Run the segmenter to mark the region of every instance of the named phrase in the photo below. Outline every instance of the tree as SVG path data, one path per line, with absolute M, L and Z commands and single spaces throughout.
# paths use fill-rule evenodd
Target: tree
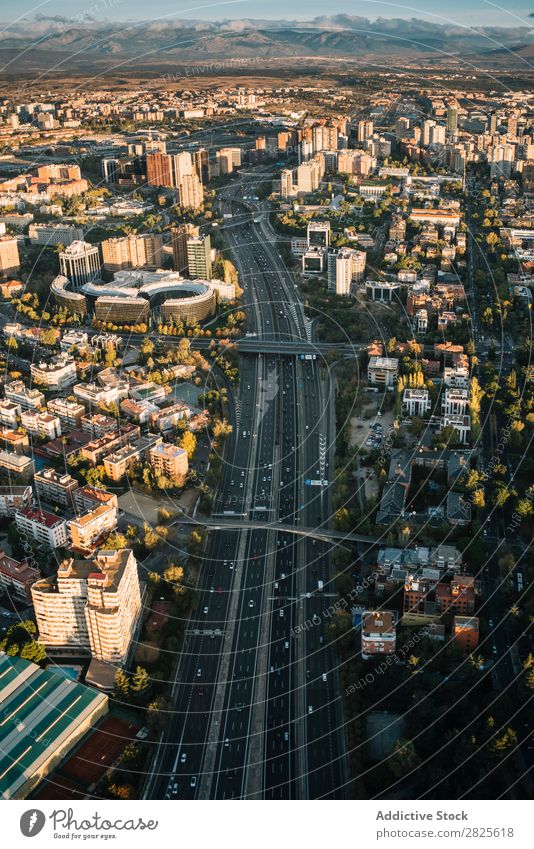
M 46 660 L 46 652 L 45 647 L 40 643 L 33 640 L 23 645 L 20 651 L 20 657 L 26 660 L 31 661 L 34 663 L 39 664 Z
M 416 767 L 420 761 L 412 741 L 398 740 L 395 745 L 394 750 L 388 761 L 388 766 L 395 777 L 401 778 Z
M 169 721 L 174 708 L 174 703 L 164 696 L 160 695 L 147 706 L 147 723 L 150 729 L 157 733 L 161 732 L 165 728 Z
M 186 431 L 182 436 L 180 440 L 180 447 L 186 451 L 189 460 L 191 460 L 194 455 L 196 449 L 197 441 L 196 436 L 190 431 Z
M 115 675 L 115 692 L 118 697 L 128 698 L 130 691 L 130 680 L 127 674 L 122 668 L 118 668 Z
M 130 682 L 130 686 L 131 692 L 141 696 L 150 687 L 150 678 L 147 670 L 140 666 L 137 666 L 134 674 Z
M 485 507 L 485 496 L 483 488 L 478 488 L 472 492 L 472 502 L 475 507 L 482 509 Z

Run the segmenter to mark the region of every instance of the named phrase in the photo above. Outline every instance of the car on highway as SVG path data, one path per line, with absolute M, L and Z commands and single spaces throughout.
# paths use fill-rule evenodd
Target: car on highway
M 190 786 L 191 788 L 195 788 L 197 783 L 197 777 L 195 776 L 193 776 L 190 781 Z
M 199 668 L 197 668 L 196 675 L 197 678 L 200 678 L 202 674 L 202 670 L 199 666 Z
M 187 759 L 187 755 L 185 752 L 181 754 L 180 759 L 180 763 L 185 764 Z
M 208 613 L 208 606 L 205 606 L 203 609 L 203 613 L 206 614 Z

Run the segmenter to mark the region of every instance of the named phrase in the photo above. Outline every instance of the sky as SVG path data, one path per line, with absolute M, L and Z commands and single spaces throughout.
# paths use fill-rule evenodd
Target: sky
M 5 22 L 31 20 L 36 16 L 63 16 L 80 21 L 89 16 L 97 21 L 161 20 L 170 20 L 175 18 L 213 20 L 248 18 L 293 19 L 308 20 L 316 16 L 340 13 L 363 16 L 372 19 L 377 17 L 420 18 L 440 23 L 456 23 L 466 26 L 534 26 L 534 18 L 529 19 L 528 14 L 534 10 L 534 0 L 529 5 L 523 0 L 461 0 L 408 0 L 404 3 L 378 0 L 280 0 L 199 0 L 192 2 L 186 0 L 125 0 L 0 0 L 0 21 Z

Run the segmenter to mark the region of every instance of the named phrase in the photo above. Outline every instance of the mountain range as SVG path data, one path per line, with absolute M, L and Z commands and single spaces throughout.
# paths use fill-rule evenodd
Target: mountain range
M 210 61 L 294 59 L 307 58 L 353 59 L 424 56 L 441 62 L 476 57 L 496 60 L 505 59 L 507 63 L 523 63 L 534 53 L 534 29 L 527 26 L 470 28 L 457 25 L 440 25 L 414 18 L 410 20 L 378 18 L 372 21 L 366 18 L 341 14 L 314 18 L 310 21 L 228 20 L 213 22 L 192 20 L 112 22 L 96 21 L 88 16 L 81 19 L 37 15 L 33 21 L 0 25 L 0 61 L 4 68 L 2 76 L 15 75 L 17 71 L 44 70 L 56 67 L 71 71 L 84 70 L 93 65 L 102 69 L 126 71 L 167 68 L 173 64 L 200 64 Z

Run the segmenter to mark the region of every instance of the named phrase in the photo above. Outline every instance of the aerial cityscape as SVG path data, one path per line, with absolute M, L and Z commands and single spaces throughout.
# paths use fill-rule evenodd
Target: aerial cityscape
M 88 5 L 51 1 L 38 12 L 6 2 L 0 44 L 0 795 L 3 800 L 128 802 L 215 800 L 529 800 L 534 792 L 533 693 L 534 364 L 531 358 L 534 272 L 534 32 L 527 11 L 513 14 L 473 1 L 473 23 L 455 2 L 445 20 L 430 2 L 422 13 L 363 2 L 331 10 L 273 7 L 267 20 L 259 8 L 235 5 L 186 18 L 161 0 L 143 22 L 141 4 L 104 0 Z

